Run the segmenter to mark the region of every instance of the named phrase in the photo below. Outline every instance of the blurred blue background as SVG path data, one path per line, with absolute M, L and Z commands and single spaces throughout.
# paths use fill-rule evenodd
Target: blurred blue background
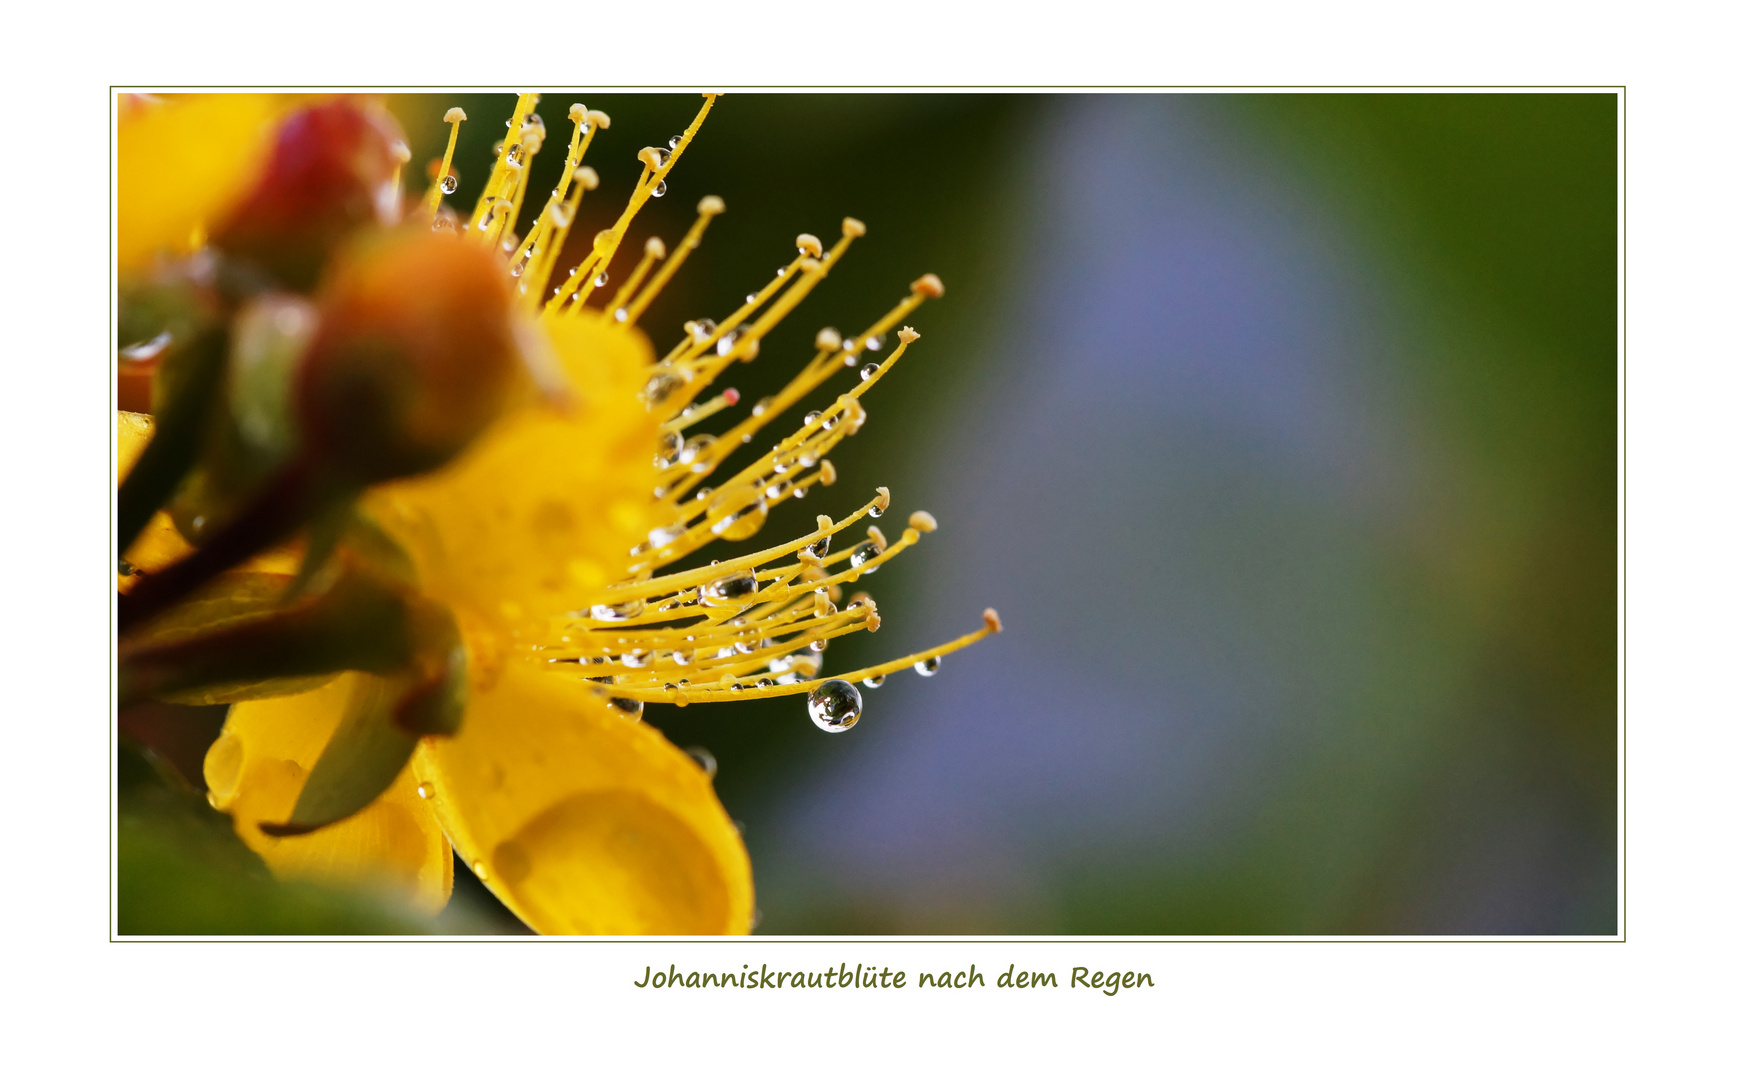
M 843 514 L 888 484 L 896 517 L 930 509 L 942 528 L 871 580 L 884 629 L 834 643 L 824 671 L 844 671 L 959 636 L 994 605 L 1007 631 L 945 661 L 937 678 L 892 675 L 847 735 L 819 733 L 797 699 L 646 711 L 679 745 L 705 745 L 719 758 L 718 795 L 744 827 L 766 934 L 1614 934 L 1618 926 L 1617 112 L 1612 94 L 1250 95 L 727 95 L 631 236 L 679 237 L 700 195 L 721 194 L 730 208 L 644 324 L 662 349 L 696 316 L 721 317 L 786 258 L 799 231 L 833 240 L 843 214 L 865 219 L 870 233 L 749 364 L 730 373 L 747 403 L 775 390 L 807 359 L 816 328 L 861 329 L 934 270 L 949 290 L 910 319 L 925 337 L 867 399 L 870 423 L 833 455 L 842 483 L 776 515 L 745 551 L 808 529 L 811 514 Z M 603 177 L 573 235 L 607 226 L 639 169 L 632 153 L 680 131 L 698 104 L 692 95 L 550 95 L 542 112 L 559 117 L 575 96 L 614 118 L 588 157 Z M 440 154 L 445 107 L 463 104 L 461 203 L 481 181 L 508 95 L 395 97 L 420 161 Z M 514 926 L 460 866 L 450 932 Z

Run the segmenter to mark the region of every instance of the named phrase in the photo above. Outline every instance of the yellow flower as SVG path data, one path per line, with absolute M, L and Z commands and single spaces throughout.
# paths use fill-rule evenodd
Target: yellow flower
M 360 814 L 304 835 L 275 835 L 259 826 L 289 820 L 305 781 L 353 701 L 380 690 L 376 677 L 348 673 L 304 694 L 236 703 L 204 769 L 213 804 L 233 815 L 238 834 L 282 876 L 388 882 L 438 909 L 451 889 L 450 843 L 494 893 L 530 926 L 543 933 L 747 933 L 755 910 L 748 857 L 703 768 L 640 720 L 644 704 L 806 694 L 816 725 L 832 732 L 852 727 L 862 706 L 854 681 L 872 684 L 903 666 L 932 672 L 939 657 L 1001 629 L 991 610 L 978 630 L 937 648 L 827 680 L 817 677 L 828 639 L 880 626 L 874 600 L 841 592 L 937 526 L 920 511 L 893 542 L 871 523 L 862 543 L 834 545 L 836 535 L 890 508 L 886 488 L 839 522 L 819 515 L 816 530 L 758 552 L 693 570 L 660 573 L 713 540 L 754 536 L 774 507 L 837 479 L 826 452 L 865 423 L 864 397 L 919 337 L 900 322 L 943 288 L 927 274 L 883 317 L 852 338 L 823 330 L 814 357 L 782 391 L 719 435 L 692 435 L 693 426 L 737 404 L 735 391 L 703 396 L 730 364 L 755 358 L 763 338 L 824 278 L 866 228 L 849 217 L 832 247 L 802 234 L 794 258 L 726 320 L 689 322 L 685 338 L 658 360 L 637 322 L 725 205 L 709 195 L 688 235 L 670 252 L 656 237 L 608 301 L 593 305 L 632 221 L 691 144 L 715 99 L 671 145 L 641 150 L 642 173 L 620 217 L 558 288 L 548 284 L 582 197 L 598 180 L 582 159 L 609 116 L 575 104 L 562 179 L 522 236 L 517 234 L 530 163 L 548 136 L 531 94 L 520 95 L 490 176 L 466 221 L 443 205 L 462 111 L 450 110 L 448 152 L 416 211 L 434 229 L 500 252 L 524 306 L 523 348 L 542 392 L 513 408 L 444 468 L 370 489 L 361 504 L 412 559 L 420 592 L 452 612 L 463 636 L 470 693 L 458 734 L 423 738 L 406 772 Z M 726 459 L 794 403 L 848 367 L 858 371 L 851 388 L 749 464 L 716 481 Z M 868 360 L 898 338 L 879 365 Z

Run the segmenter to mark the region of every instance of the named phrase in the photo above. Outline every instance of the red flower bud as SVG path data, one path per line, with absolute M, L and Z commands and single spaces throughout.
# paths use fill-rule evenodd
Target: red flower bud
M 514 340 L 509 279 L 497 257 L 481 247 L 419 228 L 385 234 L 339 256 L 320 296 L 321 324 L 299 371 L 296 402 L 305 452 L 321 472 L 347 482 L 367 484 L 435 469 L 459 452 L 506 406 L 522 370 Z
M 228 252 L 270 270 L 286 285 L 304 290 L 313 286 L 330 254 L 360 227 L 395 224 L 399 212 L 396 172 L 404 157 L 404 135 L 385 109 L 363 100 L 343 98 L 298 110 L 281 123 L 267 167 L 255 188 L 214 233 L 214 242 Z

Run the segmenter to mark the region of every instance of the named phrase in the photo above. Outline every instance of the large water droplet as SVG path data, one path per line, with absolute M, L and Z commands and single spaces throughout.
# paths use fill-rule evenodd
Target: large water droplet
M 456 192 L 459 186 L 459 178 L 452 173 L 448 173 L 441 178 L 440 185 L 440 190 L 445 194 L 451 195 Z
M 648 543 L 654 547 L 662 547 L 671 543 L 683 535 L 687 528 L 683 523 L 679 522 L 651 530 L 648 535 Z
M 734 605 L 755 594 L 759 587 L 754 571 L 740 570 L 707 583 L 700 589 L 700 599 L 703 605 L 717 607 Z
M 717 332 L 717 324 L 711 319 L 704 318 L 688 323 L 688 328 L 694 341 L 698 344 L 707 340 Z
M 590 609 L 591 618 L 600 621 L 622 621 L 636 617 L 644 611 L 644 601 L 637 599 L 631 599 L 618 604 L 595 604 Z
M 516 143 L 507 150 L 506 159 L 507 164 L 514 168 L 523 167 L 525 160 L 525 153 L 523 145 Z
M 916 662 L 912 669 L 922 676 L 931 676 L 937 673 L 940 666 L 940 657 L 932 657 Z
M 654 198 L 659 198 L 664 196 L 667 190 L 667 186 L 665 182 L 661 180 L 652 190 L 650 194 Z
M 614 714 L 628 719 L 638 721 L 643 717 L 645 702 L 635 699 L 612 697 L 607 700 L 607 708 Z
M 855 686 L 842 680 L 833 679 L 825 682 L 811 692 L 808 698 L 808 711 L 814 723 L 824 731 L 836 733 L 848 730 L 857 722 L 862 710 L 862 698 Z
M 417 785 L 416 792 L 419 798 L 427 800 L 433 797 L 435 789 L 433 784 L 425 782 Z
M 637 648 L 621 655 L 619 659 L 624 666 L 637 669 L 646 667 L 654 661 L 654 654 L 645 650 Z
M 727 540 L 742 540 L 754 535 L 766 523 L 768 512 L 765 498 L 757 497 L 754 501 L 722 517 L 712 525 L 711 530 L 715 535 Z M 715 508 L 723 503 L 729 505 L 727 500 L 736 501 L 742 498 L 741 492 L 734 493 L 727 491 L 714 498 Z
M 854 548 L 850 557 L 851 565 L 855 568 L 862 567 L 872 559 L 880 555 L 883 549 L 872 540 L 865 540 Z M 872 566 L 862 572 L 866 574 L 874 573 L 880 567 Z
M 603 287 L 608 284 L 609 278 L 608 272 L 602 271 L 594 277 L 592 283 L 594 287 Z
M 716 354 L 720 356 L 728 355 L 737 342 L 740 334 L 736 331 L 732 331 L 721 337 L 716 344 Z
M 884 684 L 886 677 L 885 675 L 870 675 L 861 680 L 861 684 L 866 687 L 873 688 L 877 688 Z
M 673 430 L 665 430 L 660 432 L 658 439 L 658 445 L 653 461 L 655 468 L 664 469 L 677 462 L 684 447 L 684 440 L 681 432 Z
M 879 365 L 874 363 L 864 365 L 860 372 L 861 381 L 868 381 L 876 374 L 879 369 Z
M 821 418 L 822 414 L 820 410 L 815 410 L 806 414 L 803 421 L 806 427 Z
M 829 553 L 831 542 L 831 534 L 822 536 L 808 546 L 807 550 L 818 557 L 824 557 Z
M 717 775 L 718 765 L 717 760 L 713 754 L 704 747 L 698 746 L 685 747 L 685 752 L 706 774 L 710 780 Z
M 651 376 L 640 394 L 649 405 L 662 404 L 676 388 L 682 384 L 682 380 L 671 372 L 658 372 Z

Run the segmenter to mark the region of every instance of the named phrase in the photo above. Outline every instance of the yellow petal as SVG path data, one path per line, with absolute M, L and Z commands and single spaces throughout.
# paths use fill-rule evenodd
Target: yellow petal
M 118 125 L 117 257 L 122 272 L 146 262 L 155 252 L 184 253 L 196 246 L 196 237 L 248 190 L 267 160 L 273 121 L 285 103 L 275 95 L 243 94 L 211 94 L 161 101 L 124 101 Z
M 527 404 L 501 419 L 452 464 L 431 474 L 378 488 L 367 499 L 379 520 L 412 554 L 426 593 L 456 609 L 462 620 L 509 633 L 518 628 L 547 631 L 550 619 L 591 605 L 605 587 L 625 575 L 629 549 L 644 539 L 650 526 L 652 460 L 657 447 L 657 423 L 637 397 L 652 361 L 651 347 L 640 332 L 587 319 L 556 320 L 551 336 L 571 389 L 566 408 L 544 401 Z
M 521 662 L 511 662 L 490 690 L 474 691 L 459 735 L 424 741 L 412 763 L 420 779 L 431 786 L 431 803 L 457 848 L 496 895 L 534 929 L 547 934 L 743 934 L 751 928 L 753 889 L 747 852 L 704 771 L 652 727 L 611 713 L 586 685 Z
M 355 816 L 305 836 L 276 838 L 261 833 L 258 823 L 287 821 L 308 775 L 335 729 L 358 675 L 346 674 L 318 689 L 298 695 L 239 703 L 230 708 L 222 734 L 206 755 L 204 770 L 213 805 L 231 815 L 239 838 L 262 856 L 275 875 L 287 879 L 309 879 L 350 886 L 381 887 L 407 895 L 419 906 L 432 912 L 443 908 L 452 890 L 452 852 L 425 800 L 419 796 L 413 771 L 407 767 L 384 794 Z

